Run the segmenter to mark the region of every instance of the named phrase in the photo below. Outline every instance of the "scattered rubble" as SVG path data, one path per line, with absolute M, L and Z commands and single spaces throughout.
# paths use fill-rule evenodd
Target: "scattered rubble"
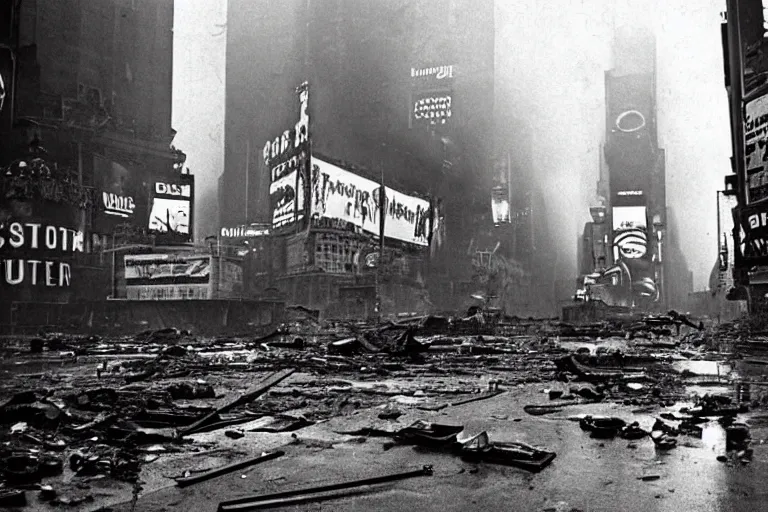
M 272 433 L 293 432 L 335 417 L 352 418 L 369 409 L 379 424 L 343 432 L 365 440 L 372 435 L 390 437 L 399 444 L 415 444 L 448 451 L 467 460 L 533 469 L 546 467 L 556 454 L 522 443 L 492 442 L 486 432 L 465 435 L 463 427 L 424 420 L 413 423 L 413 412 L 447 412 L 456 407 L 538 386 L 542 402 L 525 404 L 524 409 L 529 415 L 559 417 L 571 408 L 611 404 L 657 417 L 653 426 L 643 426 L 629 417 L 580 417 L 580 426 L 596 439 L 621 438 L 636 448 L 648 436 L 658 450 L 675 448 L 680 436 L 701 437 L 705 424 L 717 419 L 727 437 L 726 463 L 748 463 L 752 454 L 748 428 L 739 416 L 767 404 L 754 381 L 719 372 L 719 363 L 730 364 L 746 354 L 760 354 L 760 343 L 746 340 L 733 326 L 707 330 L 674 311 L 666 315 L 627 318 L 585 326 L 502 317 L 478 321 L 477 314 L 458 320 L 433 315 L 384 323 L 325 322 L 311 317 L 278 327 L 267 335 L 204 339 L 174 327 L 121 338 L 48 334 L 5 344 L 6 367 L 19 377 L 0 380 L 0 454 L 7 463 L 0 473 L 0 504 L 29 500 L 25 492 L 32 484 L 46 503 L 72 503 L 84 498 L 58 490 L 56 482 L 66 470 L 77 479 L 97 477 L 137 483 L 143 466 L 171 454 L 194 449 L 197 435 L 206 431 L 238 443 L 250 432 Z M 687 386 L 732 386 L 733 397 L 714 393 L 690 398 Z M 718 363 L 718 374 L 698 374 L 685 364 L 706 361 Z M 511 413 L 488 415 L 500 422 Z M 505 428 L 512 430 L 518 425 L 509 420 Z M 406 428 L 398 423 L 409 417 Z M 397 445 L 385 442 L 383 450 Z

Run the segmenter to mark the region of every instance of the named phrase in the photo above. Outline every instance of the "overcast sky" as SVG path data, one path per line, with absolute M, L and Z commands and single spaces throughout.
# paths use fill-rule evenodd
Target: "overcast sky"
M 560 0 L 553 2 L 498 0 L 496 6 L 496 77 L 509 87 L 503 101 L 513 101 L 533 132 L 535 165 L 545 187 L 551 225 L 561 242 L 562 258 L 576 262 L 576 240 L 589 216 L 587 208 L 593 202 L 600 147 L 604 131 L 604 99 L 603 72 L 610 67 L 610 37 L 614 23 L 646 23 L 657 34 L 658 104 L 659 145 L 667 151 L 667 203 L 675 209 L 682 247 L 694 272 L 694 289 L 705 289 L 717 254 L 715 197 L 729 168 L 730 149 L 727 102 L 723 81 L 719 13 L 725 9 L 725 0 Z M 178 132 L 174 144 L 188 154 L 188 165 L 196 176 L 198 189 L 197 238 L 217 232 L 215 191 L 223 166 L 226 0 L 176 0 L 174 31 L 174 103 L 173 126 Z

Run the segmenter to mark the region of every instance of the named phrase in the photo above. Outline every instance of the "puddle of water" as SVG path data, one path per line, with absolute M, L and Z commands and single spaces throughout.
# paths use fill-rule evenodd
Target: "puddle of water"
M 672 363 L 672 367 L 676 370 L 681 372 L 686 370 L 697 375 L 702 375 L 725 376 L 731 372 L 732 366 L 726 363 L 715 361 L 687 361 L 676 361 Z

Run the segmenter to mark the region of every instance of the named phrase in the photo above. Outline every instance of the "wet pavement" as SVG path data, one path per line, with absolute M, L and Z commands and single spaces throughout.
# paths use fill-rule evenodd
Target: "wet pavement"
M 66 350 L 29 355 L 21 345 L 7 350 L 0 369 L 0 402 L 24 390 L 44 391 L 68 419 L 58 433 L 68 444 L 65 460 L 77 449 L 87 454 L 100 447 L 121 445 L 109 440 L 111 430 L 97 426 L 79 436 L 72 434 L 100 410 L 130 419 L 143 411 L 167 410 L 178 415 L 223 406 L 280 368 L 295 368 L 292 375 L 226 417 L 241 417 L 239 424 L 184 436 L 183 442 L 160 441 L 138 445 L 139 481 L 102 474 L 83 476 L 65 464 L 62 474 L 44 479 L 64 498 L 56 505 L 42 500 L 36 483 L 27 488 L 27 506 L 18 510 L 129 511 L 216 510 L 219 502 L 254 493 L 278 492 L 418 469 L 426 464 L 434 465 L 434 474 L 358 490 L 331 501 L 291 506 L 291 510 L 504 510 L 661 511 L 684 510 L 733 512 L 761 510 L 768 457 L 768 411 L 764 407 L 768 386 L 762 384 L 767 365 L 746 362 L 688 345 L 646 347 L 625 339 L 571 340 L 539 335 L 479 338 L 437 335 L 428 351 L 417 355 L 355 352 L 341 355 L 327 351 L 328 337 L 306 337 L 306 347 L 291 349 L 266 346 L 258 340 L 181 340 L 167 345 L 105 340 L 75 355 Z M 752 410 L 736 418 L 749 425 L 754 452 L 751 460 L 717 460 L 725 454 L 725 429 L 715 420 L 704 424 L 701 438 L 680 434 L 676 449 L 659 450 L 649 436 L 635 441 L 591 438 L 575 420 L 584 415 L 611 415 L 648 430 L 663 413 L 676 413 L 695 404 L 696 396 L 717 394 L 734 397 L 734 379 L 750 380 Z M 362 434 L 366 429 L 393 432 L 417 420 L 462 425 L 467 433 L 487 431 L 492 442 L 523 442 L 556 452 L 556 459 L 540 473 L 486 463 L 472 463 L 456 455 L 395 443 L 390 437 Z M 603 402 L 587 403 L 577 397 L 554 413 L 539 416 L 526 413 L 525 405 L 550 405 L 549 389 L 575 395 L 582 384 L 575 376 L 557 370 L 556 360 L 587 346 L 592 357 L 608 349 L 656 362 L 646 368 L 646 377 L 633 379 L 633 388 L 608 382 Z M 174 478 L 246 459 L 278 448 L 286 453 L 282 457 L 183 488 L 177 487 Z M 96 389 L 115 389 L 122 402 L 79 405 L 84 392 Z M 296 430 L 252 431 L 277 419 L 306 422 Z M 191 390 L 212 386 L 216 395 L 170 399 L 167 390 Z M 5 418 L 0 440 L 11 447 L 27 446 Z M 480 397 L 497 380 L 502 394 L 459 405 L 449 404 Z M 394 410 L 401 416 L 382 420 L 378 414 Z M 341 339 L 348 334 L 341 332 L 329 339 Z

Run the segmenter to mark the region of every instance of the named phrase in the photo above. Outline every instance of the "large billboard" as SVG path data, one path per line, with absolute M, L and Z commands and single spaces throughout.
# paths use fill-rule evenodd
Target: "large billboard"
M 80 209 L 73 205 L 44 200 L 29 201 L 14 199 L 4 199 L 0 204 L 0 289 L 0 297 L 9 298 L 22 295 L 20 290 L 25 290 L 30 298 L 53 297 L 75 285 L 77 276 L 73 274 L 73 261 L 76 253 L 84 251 L 84 233 L 78 229 Z
M 614 249 L 614 259 L 636 259 L 645 257 L 648 252 L 647 225 L 647 214 L 645 206 L 629 206 L 625 207 L 613 207 L 613 225 L 614 235 L 613 239 Z
M 146 194 L 136 170 L 127 165 L 114 161 L 107 157 L 99 155 L 94 155 L 93 168 L 98 199 L 98 203 L 93 222 L 94 230 L 101 233 L 112 233 L 117 225 L 125 223 L 136 226 L 144 223 L 146 218 Z
M 379 193 L 380 185 L 372 180 L 367 179 L 329 163 L 312 157 L 311 215 L 313 222 L 318 223 L 323 219 L 334 220 L 341 229 L 353 227 L 376 236 L 380 234 L 381 211 Z M 385 186 L 385 200 L 384 237 L 423 246 L 429 245 L 429 236 L 431 213 L 429 200 L 405 194 Z
M 207 255 L 163 254 L 145 254 L 141 255 L 124 255 L 127 298 L 133 300 L 170 300 L 207 299 L 211 298 L 210 274 L 211 270 L 211 257 Z
M 768 197 L 768 94 L 746 103 L 745 109 L 744 127 L 745 149 L 744 154 L 747 179 L 747 202 L 751 203 L 759 201 Z
M 380 229 L 379 184 L 334 165 L 313 156 L 312 160 L 311 217 L 315 223 L 322 219 L 331 219 L 339 221 L 341 226 L 350 225 L 372 234 L 378 236 Z
M 637 301 L 658 301 L 660 296 L 654 260 L 648 238 L 649 233 L 647 217 L 647 210 L 645 206 L 622 206 L 612 208 L 613 246 L 616 266 L 607 270 L 606 275 L 615 272 L 621 276 L 626 287 L 625 292 L 630 293 L 626 298 L 637 305 Z
M 193 230 L 192 222 L 194 199 L 194 175 L 182 174 L 172 178 L 164 178 L 157 180 L 153 183 L 152 200 L 148 226 L 148 231 L 168 241 L 181 242 L 192 242 Z

